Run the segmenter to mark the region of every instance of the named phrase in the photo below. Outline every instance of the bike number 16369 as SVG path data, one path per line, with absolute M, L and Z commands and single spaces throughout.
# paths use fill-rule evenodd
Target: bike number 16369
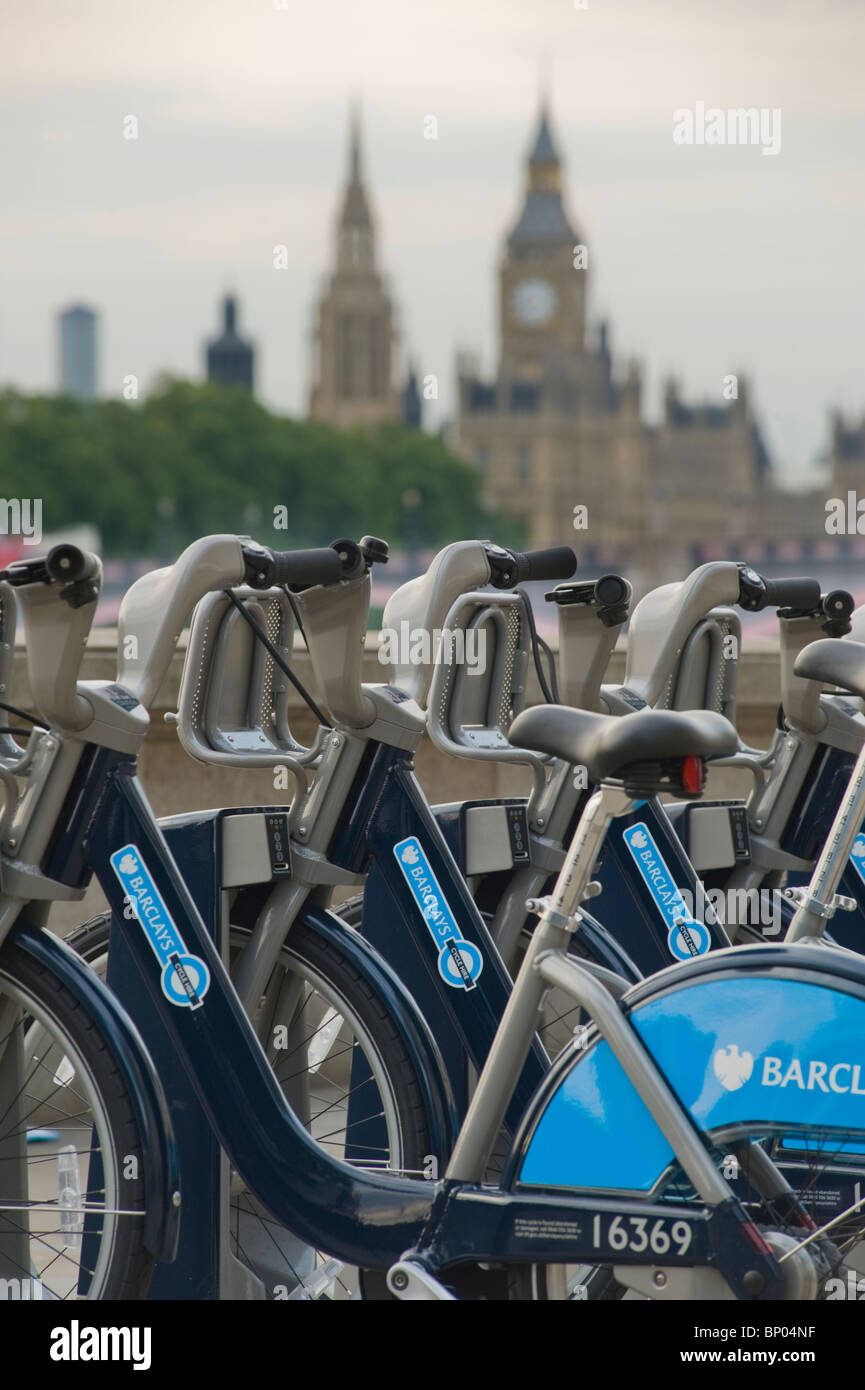
M 659 1256 L 667 1254 L 672 1250 L 681 1257 L 686 1253 L 692 1241 L 692 1227 L 684 1220 L 667 1221 L 661 1218 L 653 1222 L 648 1218 L 634 1216 L 605 1218 L 600 1213 L 593 1216 L 593 1245 L 597 1248 L 606 1248 L 618 1252 L 628 1251 L 637 1254 L 647 1251 Z M 602 1228 L 606 1222 L 606 1232 Z

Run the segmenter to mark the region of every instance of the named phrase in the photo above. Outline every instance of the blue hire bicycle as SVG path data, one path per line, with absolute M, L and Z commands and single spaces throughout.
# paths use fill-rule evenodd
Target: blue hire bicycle
M 699 794 L 704 759 L 733 751 L 735 731 L 717 714 L 644 711 L 622 720 L 552 706 L 524 712 L 512 731 L 527 747 L 587 768 L 598 788 L 587 805 L 551 896 L 534 904 L 540 918 L 503 1011 L 442 1181 L 433 1183 L 363 1171 L 326 1153 L 292 1112 L 135 776 L 136 755 L 148 732 L 144 704 L 163 677 L 184 617 L 204 594 L 241 585 L 308 584 L 310 597 L 336 589 L 348 603 L 368 579 L 359 547 L 280 556 L 233 536 L 201 540 L 155 581 L 137 668 L 124 683 L 77 681 L 83 637 L 92 621 L 99 562 L 70 548 L 8 569 L 23 614 L 32 690 L 54 748 L 34 780 L 17 857 L 0 903 L 3 952 L 34 950 L 40 934 L 31 904 L 78 890 L 97 873 L 161 1024 L 237 1173 L 274 1218 L 310 1244 L 361 1267 L 386 1272 L 390 1290 L 400 1298 L 451 1299 L 484 1283 L 508 1298 L 571 1296 L 574 1273 L 587 1266 L 610 1268 L 619 1284 L 657 1298 L 813 1299 L 860 1243 L 861 1206 L 817 1227 L 802 1202 L 837 1153 L 865 1152 L 859 1043 L 865 1021 L 865 967 L 858 956 L 801 943 L 724 949 L 661 972 L 619 999 L 567 950 L 608 824 L 662 784 L 684 796 Z M 467 929 L 484 925 L 466 891 L 454 935 L 433 884 L 449 861 L 429 816 L 429 847 L 398 825 L 389 846 L 395 890 L 430 922 L 445 920 L 433 967 L 465 998 L 488 969 L 496 975 L 495 954 L 478 964 Z M 589 1042 L 562 1055 L 529 1097 L 502 1176 L 485 1182 L 491 1153 L 534 1048 L 540 1003 L 551 988 L 566 992 L 591 1020 Z M 407 729 L 423 715 L 383 687 L 357 685 L 348 696 L 367 723 Z M 779 1172 L 765 1141 L 792 1137 L 812 1155 L 799 1191 Z M 865 755 L 832 832 L 840 843 L 859 830 Z M 113 1274 L 102 1214 L 85 1202 L 81 1249 L 95 1239 Z M 144 1207 L 109 1214 L 143 1224 L 153 1212 L 146 1189 Z M 739 1155 L 738 1191 L 724 1176 L 724 1155 Z M 835 891 L 827 858 L 813 900 Z M 393 767 L 384 754 L 378 789 L 385 802 Z M 863 666 L 847 676 L 865 689 Z

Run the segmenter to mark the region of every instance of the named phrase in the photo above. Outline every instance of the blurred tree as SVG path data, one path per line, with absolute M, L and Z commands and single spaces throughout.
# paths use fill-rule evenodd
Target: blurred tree
M 430 546 L 478 534 L 516 545 L 523 539 L 519 522 L 483 511 L 478 472 L 451 453 L 439 439 L 393 424 L 342 432 L 320 423 L 300 421 L 271 413 L 243 389 L 164 378 L 141 402 L 81 402 L 67 396 L 26 396 L 12 390 L 0 393 L 0 483 L 6 496 L 42 497 L 45 530 L 85 521 L 100 528 L 106 556 L 163 555 L 205 533 L 253 530 L 258 538 L 279 548 L 323 544 L 338 536 L 380 535 L 396 548 L 402 544 L 405 527 L 404 496 L 416 496 L 415 524 L 418 544 Z M 276 508 L 284 508 L 285 527 L 274 531 Z

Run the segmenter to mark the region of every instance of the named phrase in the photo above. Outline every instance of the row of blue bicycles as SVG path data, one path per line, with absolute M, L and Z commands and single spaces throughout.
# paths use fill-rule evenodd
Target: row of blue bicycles
M 372 567 L 387 562 L 387 544 L 373 537 L 280 553 L 242 536 L 207 536 L 131 587 L 120 608 L 116 680 L 81 680 L 81 660 L 100 594 L 101 562 L 70 544 L 10 565 L 0 576 L 0 689 L 9 691 L 17 628 L 22 628 L 32 700 L 0 732 L 0 1280 L 45 1300 L 173 1298 L 471 1300 L 823 1301 L 865 1271 L 865 650 L 851 596 L 804 577 L 767 581 L 744 562 L 712 562 L 636 603 L 622 576 L 580 581 L 569 548 L 520 554 L 480 539 L 445 546 L 426 573 L 396 589 L 383 614 L 381 682 L 364 681 Z M 227 806 L 156 820 L 136 773 L 154 705 L 187 624 L 174 726 L 186 755 L 220 769 L 259 768 L 266 805 Z M 742 613 L 777 608 L 781 705 L 770 748 L 750 748 L 735 731 Z M 473 762 L 480 787 L 505 763 L 519 768 L 525 793 L 429 805 L 413 764 L 424 735 L 444 754 Z M 95 875 L 109 908 L 63 941 L 48 929 L 52 903 L 80 901 Z M 538 632 L 532 601 L 552 604 L 560 629 L 557 655 Z M 617 637 L 629 623 L 623 681 L 604 683 Z M 742 781 L 742 797 L 704 795 L 716 769 Z M 305 706 L 318 732 L 304 746 L 289 716 Z

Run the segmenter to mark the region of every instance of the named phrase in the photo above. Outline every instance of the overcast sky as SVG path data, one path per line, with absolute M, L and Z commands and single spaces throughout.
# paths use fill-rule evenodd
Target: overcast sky
M 865 109 L 863 0 L 594 0 L 582 11 L 570 0 L 285 0 L 75 0 L 0 0 L 0 382 L 35 391 L 56 385 L 55 311 L 73 301 L 89 302 L 102 312 L 102 391 L 118 395 L 124 375 L 135 372 L 145 389 L 160 369 L 201 376 L 203 339 L 216 325 L 217 299 L 228 285 L 241 296 L 243 326 L 258 343 L 258 390 L 267 403 L 292 413 L 306 410 L 312 304 L 331 257 L 334 212 L 345 174 L 347 112 L 353 94 L 362 99 L 366 171 L 378 220 L 380 256 L 396 298 L 405 338 L 422 372 L 439 376 L 444 414 L 452 408 L 455 349 L 476 349 L 491 368 L 496 348 L 495 273 L 503 234 L 519 207 L 525 153 L 536 121 L 539 65 L 548 61 L 555 136 L 565 159 L 568 203 L 589 247 L 592 316 L 610 318 L 614 351 L 646 363 L 648 414 L 656 415 L 663 376 L 677 373 L 686 392 L 719 400 L 723 375 L 738 368 L 750 374 L 768 439 L 784 479 L 800 483 L 826 443 L 828 409 L 865 412 L 865 378 L 862 373 Z M 753 147 L 682 147 L 672 143 L 674 109 L 710 106 L 781 108 L 781 152 L 769 158 Z M 272 269 L 272 247 L 288 246 L 289 269 Z M 122 138 L 127 115 L 139 119 L 138 141 Z M 423 139 L 428 114 L 438 120 L 438 140 Z

